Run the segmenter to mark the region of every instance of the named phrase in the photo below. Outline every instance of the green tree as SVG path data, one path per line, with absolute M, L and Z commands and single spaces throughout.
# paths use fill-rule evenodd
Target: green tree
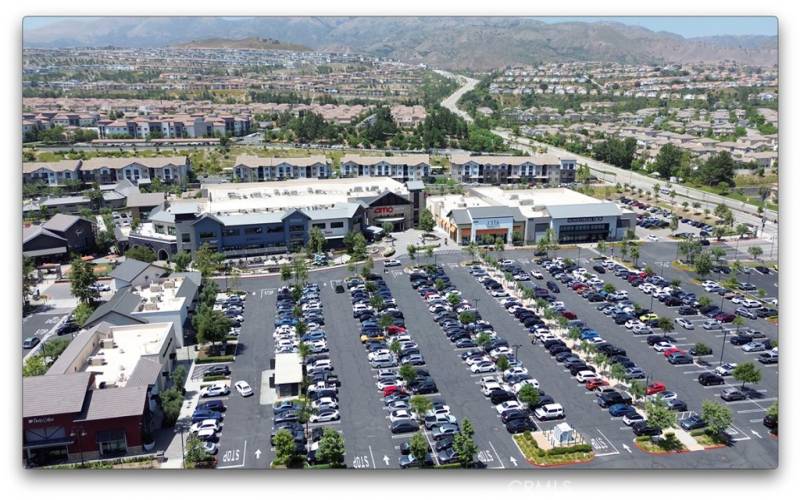
M 761 247 L 757 246 L 752 246 L 748 248 L 748 252 L 754 259 L 759 260 L 759 257 L 763 254 L 763 250 Z
M 674 324 L 671 318 L 667 317 L 659 317 L 658 320 L 658 327 L 668 334 L 674 330 Z
M 178 365 L 172 372 L 171 377 L 174 385 L 177 389 L 183 391 L 187 377 L 187 369 L 182 365 Z
M 424 209 L 420 214 L 419 223 L 420 229 L 425 232 L 431 232 L 435 226 L 435 222 L 432 213 L 428 209 Z
M 287 264 L 283 264 L 280 268 L 280 272 L 281 280 L 283 281 L 287 281 L 291 279 L 292 275 L 292 271 L 291 267 Z
M 474 311 L 470 310 L 466 310 L 459 314 L 459 321 L 463 324 L 468 324 L 476 322 L 476 315 Z
M 203 442 L 194 435 L 190 435 L 187 439 L 185 444 L 184 467 L 187 469 L 192 469 L 196 468 L 198 464 L 210 461 L 211 459 L 211 455 L 207 453 L 203 447 Z
M 756 384 L 761 381 L 762 376 L 761 371 L 751 362 L 737 364 L 732 373 L 733 378 L 742 384 L 742 390 L 745 386 L 748 383 Z
M 398 372 L 401 378 L 405 381 L 406 385 L 410 385 L 416 378 L 417 372 L 416 368 L 412 365 L 405 363 L 400 367 L 399 372 Z
M 416 460 L 417 465 L 421 468 L 424 464 L 424 458 L 428 453 L 430 448 L 427 440 L 423 434 L 418 432 L 413 435 L 409 441 L 409 447 L 410 453 Z
M 527 405 L 530 410 L 539 403 L 540 398 L 540 394 L 538 390 L 533 385 L 529 384 L 523 385 L 518 394 L 518 398 L 520 402 Z
M 181 392 L 174 388 L 170 388 L 161 392 L 160 397 L 162 410 L 164 414 L 165 425 L 169 427 L 174 425 L 178 418 L 183 404 L 183 396 Z
M 226 338 L 231 326 L 231 322 L 221 311 L 217 311 L 205 305 L 200 305 L 192 320 L 194 328 L 197 333 L 197 338 L 199 343 L 209 343 L 213 344 L 224 341 Z
M 94 286 L 96 281 L 92 264 L 79 258 L 76 258 L 71 261 L 70 276 L 71 289 L 72 295 L 78 299 L 82 303 L 92 306 L 99 297 L 99 291 Z
M 417 249 L 415 245 L 411 244 L 409 244 L 406 249 L 410 259 L 413 261 L 416 257 L 416 253 Z
M 124 253 L 127 258 L 135 259 L 144 262 L 151 263 L 156 260 L 157 256 L 153 250 L 149 248 L 140 246 L 134 246 L 129 249 Z
M 634 379 L 629 382 L 629 390 L 634 399 L 638 401 L 646 395 L 646 389 L 645 384 L 640 381 Z
M 190 253 L 186 251 L 182 251 L 177 253 L 172 257 L 172 261 L 175 265 L 175 272 L 182 272 L 186 271 L 192 259 Z
M 31 298 L 36 282 L 36 267 L 33 260 L 31 258 L 25 257 L 23 258 L 22 277 L 22 295 L 23 301 L 26 305 Z
M 421 420 L 424 419 L 425 414 L 432 409 L 432 403 L 429 399 L 422 395 L 413 395 L 409 400 L 409 405 L 412 410 L 417 416 L 417 418 Z
M 308 268 L 306 263 L 304 259 L 297 257 L 292 260 L 291 266 L 292 274 L 294 278 L 295 286 L 298 287 L 306 281 L 308 276 Z
M 601 240 L 597 242 L 596 247 L 597 251 L 604 255 L 605 255 L 605 253 L 608 249 L 608 245 L 605 240 Z
M 333 467 L 339 468 L 343 466 L 345 451 L 344 437 L 338 432 L 331 428 L 326 428 L 323 433 L 316 456 L 320 462 L 329 464 Z
M 646 406 L 647 420 L 648 424 L 659 428 L 663 430 L 675 426 L 676 422 L 676 415 L 666 405 L 662 399 L 657 398 L 647 402 Z
M 496 361 L 496 365 L 497 369 L 501 372 L 503 372 L 509 368 L 510 364 L 507 357 L 504 355 L 500 355 Z
M 366 258 L 367 252 L 367 243 L 365 237 L 360 233 L 356 233 L 353 237 L 353 243 L 352 250 L 350 254 L 353 259 L 357 260 L 361 260 Z
M 298 458 L 297 451 L 293 435 L 287 429 L 281 429 L 275 434 L 274 441 L 274 445 L 276 457 L 276 461 L 280 464 L 290 467 L 294 465 Z
M 316 253 L 321 253 L 324 247 L 326 242 L 324 234 L 320 228 L 316 227 L 312 227 L 308 235 L 307 249 L 309 254 Z
M 44 358 L 40 353 L 27 358 L 23 364 L 22 372 L 24 377 L 45 375 L 49 368 Z
M 695 271 L 701 278 L 706 276 L 711 273 L 713 265 L 712 257 L 709 252 L 704 251 L 695 257 L 694 261 L 694 265 Z
M 478 451 L 476 443 L 474 441 L 474 431 L 471 423 L 467 418 L 462 421 L 461 429 L 456 435 L 454 439 L 453 448 L 458 458 L 459 462 L 463 468 L 469 468 L 474 462 L 474 458 Z
M 218 271 L 221 266 L 224 255 L 211 248 L 209 244 L 205 243 L 195 252 L 194 261 L 194 268 L 200 272 L 203 278 L 209 277 Z
M 701 418 L 705 421 L 708 431 L 715 436 L 721 436 L 732 423 L 732 415 L 730 410 L 725 404 L 707 400 L 702 402 Z

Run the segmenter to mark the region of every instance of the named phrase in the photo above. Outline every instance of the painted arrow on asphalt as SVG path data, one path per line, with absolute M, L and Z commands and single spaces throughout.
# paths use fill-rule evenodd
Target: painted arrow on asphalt
M 512 456 L 511 455 L 510 460 L 515 468 L 518 464 L 516 459 Z
M 632 452 L 628 445 L 624 444 L 622 444 L 622 446 L 628 453 L 632 453 Z
M 383 460 L 387 466 L 389 465 L 389 461 L 390 461 L 389 457 L 386 455 L 384 455 Z
M 763 437 L 756 431 L 751 429 L 752 434 L 754 434 L 757 438 L 761 439 Z
M 260 457 L 261 453 L 262 453 L 260 449 L 258 449 L 254 452 L 257 460 L 261 458 Z

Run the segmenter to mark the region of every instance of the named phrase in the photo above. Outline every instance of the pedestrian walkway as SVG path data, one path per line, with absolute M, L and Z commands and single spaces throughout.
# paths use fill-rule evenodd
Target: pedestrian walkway
M 166 428 L 159 431 L 157 438 L 158 446 L 163 442 L 168 442 L 164 454 L 165 460 L 160 468 L 171 469 L 183 469 L 183 453 L 191 421 L 191 417 L 198 402 L 202 378 L 196 380 L 190 375 L 194 372 L 196 365 L 193 358 L 195 351 L 183 349 L 179 351 L 178 358 L 183 357 L 184 361 L 188 361 L 187 356 L 192 357 L 185 385 L 185 398 L 177 422 L 173 428 Z M 184 428 L 183 434 L 179 431 Z
M 669 430 L 674 432 L 677 439 L 690 451 L 700 451 L 704 450 L 704 447 L 698 443 L 696 439 L 683 429 L 679 427 Z

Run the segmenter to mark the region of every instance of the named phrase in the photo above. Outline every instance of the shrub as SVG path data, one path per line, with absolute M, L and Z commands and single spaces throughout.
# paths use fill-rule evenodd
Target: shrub
M 230 362 L 234 361 L 234 356 L 230 355 L 223 356 L 207 356 L 202 358 L 198 357 L 195 361 L 197 364 L 214 363 L 221 363 Z

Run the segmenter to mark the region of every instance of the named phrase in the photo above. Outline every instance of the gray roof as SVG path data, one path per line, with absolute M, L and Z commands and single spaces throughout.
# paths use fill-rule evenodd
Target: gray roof
M 90 201 L 89 197 L 79 196 L 73 196 L 69 197 L 60 197 L 50 198 L 41 202 L 40 205 L 47 206 L 61 205 L 83 203 L 89 203 Z
M 202 281 L 202 277 L 201 272 L 188 272 L 172 273 L 170 277 L 182 277 L 183 281 L 180 287 L 176 293 L 176 296 L 181 297 L 185 297 L 190 300 L 194 300 Z
M 618 216 L 623 214 L 616 204 L 608 202 L 600 202 L 598 203 L 578 204 L 546 206 L 547 211 L 553 219 L 589 217 L 601 217 Z
M 156 206 L 164 202 L 165 198 L 165 193 L 152 193 L 130 192 L 127 196 L 126 206 L 130 208 L 133 207 L 151 207 Z
M 80 220 L 81 220 L 81 217 L 72 215 L 60 214 L 60 213 L 53 216 L 53 217 L 43 224 L 43 228 L 53 231 L 63 232 L 67 230 Z
M 162 369 L 157 354 L 143 356 L 139 359 L 127 381 L 125 386 L 145 386 L 152 385 L 157 381 Z
M 23 418 L 81 412 L 91 374 L 87 372 L 78 372 L 80 373 L 23 377 Z
M 127 197 L 130 193 L 135 192 L 139 192 L 138 187 L 131 182 L 131 181 L 127 179 L 123 179 L 115 185 L 113 189 L 118 193 L 122 195 Z
M 174 213 L 172 213 L 161 206 L 157 206 L 150 212 L 148 216 L 148 220 L 152 222 L 156 222 L 175 223 L 175 218 Z
M 98 307 L 86 321 L 84 325 L 92 327 L 97 322 L 103 320 L 105 316 L 113 312 L 136 320 L 136 322 L 145 323 L 146 321 L 142 319 L 130 316 L 142 301 L 141 297 L 133 293 L 128 288 L 124 288 L 115 293 L 109 300 Z
M 126 199 L 125 195 L 122 194 L 116 191 L 107 191 L 102 193 L 103 199 L 103 200 L 108 201 L 112 201 Z
M 137 386 L 126 385 L 125 387 L 93 390 L 89 392 L 87 407 L 84 415 L 82 415 L 82 420 L 90 421 L 141 415 L 144 411 L 147 392 L 147 385 Z
M 466 209 L 472 219 L 479 218 L 508 217 L 513 217 L 515 221 L 524 221 L 525 219 L 517 207 L 499 206 L 487 206 L 483 207 L 471 207 Z
M 455 224 L 460 225 L 464 225 L 471 224 L 471 220 L 469 215 L 466 209 L 461 208 L 459 209 L 455 209 L 450 212 L 450 216 L 452 217 Z
M 120 264 L 110 273 L 110 277 L 130 283 L 150 266 L 156 267 L 166 272 L 166 269 L 164 269 L 149 263 L 130 258 L 126 258 L 125 261 Z
M 406 182 L 406 187 L 410 190 L 420 190 L 424 189 L 424 182 L 422 181 L 417 180 L 414 180 Z
M 361 205 L 357 203 L 342 203 L 336 204 L 333 208 L 313 209 L 305 209 L 301 211 L 313 220 L 320 220 L 340 218 L 352 218 Z
M 62 237 L 57 235 L 46 229 L 40 225 L 31 226 L 23 228 L 23 243 L 26 243 L 31 240 L 40 235 L 43 235 L 58 239 L 66 243 L 67 240 Z
M 47 375 L 66 375 L 74 361 L 83 351 L 87 345 L 94 341 L 97 330 L 101 329 L 105 331 L 110 325 L 107 323 L 100 323 L 92 328 L 81 330 L 62 353 L 50 367 L 47 372 Z

